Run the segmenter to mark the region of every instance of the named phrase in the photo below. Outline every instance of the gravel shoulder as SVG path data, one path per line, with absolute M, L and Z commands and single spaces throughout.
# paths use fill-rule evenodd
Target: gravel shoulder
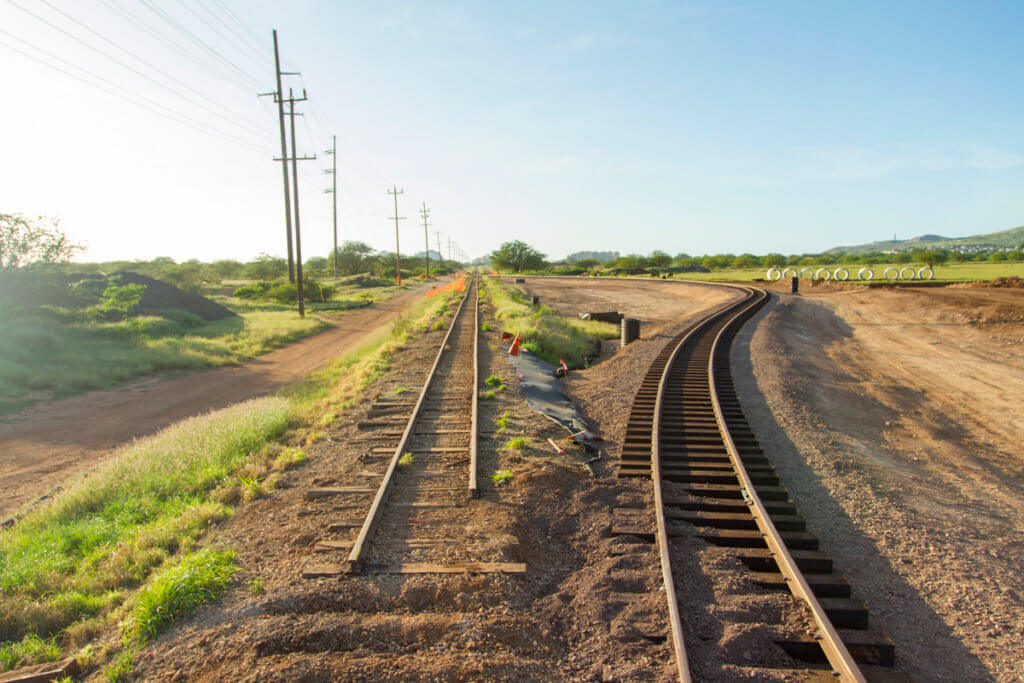
M 809 524 L 871 612 L 875 626 L 887 632 L 896 643 L 900 668 L 920 680 L 1019 680 L 1024 677 L 1024 581 L 1019 568 L 1024 565 L 1024 459 L 1018 446 L 1024 438 L 1024 410 L 1018 398 L 1024 394 L 1024 292 L 970 288 L 843 290 L 810 287 L 801 295 L 783 294 L 741 331 L 733 350 L 736 385 L 751 424 Z

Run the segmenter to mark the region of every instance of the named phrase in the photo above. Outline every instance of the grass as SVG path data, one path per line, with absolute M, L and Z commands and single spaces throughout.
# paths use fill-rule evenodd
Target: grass
M 985 281 L 1000 277 L 1016 276 L 1024 278 L 1024 263 L 954 263 L 934 266 L 935 280 L 948 282 L 969 281 Z M 762 268 L 717 270 L 707 273 L 676 273 L 672 279 L 738 281 L 748 281 L 766 277 L 767 267 Z M 883 274 L 886 268 L 893 267 L 900 269 L 909 264 L 883 263 L 869 266 L 875 272 L 874 282 L 884 281 Z M 839 267 L 845 267 L 850 273 L 850 282 L 861 282 L 857 278 L 857 271 L 866 266 L 857 264 L 852 265 L 837 264 L 826 267 L 832 270 Z M 806 266 L 816 271 L 824 266 Z M 921 268 L 923 264 L 914 264 L 915 271 Z M 791 266 L 798 271 L 805 266 Z
M 61 649 L 54 640 L 45 640 L 37 635 L 33 634 L 21 641 L 0 644 L 0 671 L 13 669 L 33 664 L 49 661 L 55 661 L 61 658 L 62 653 Z
M 235 552 L 228 550 L 217 550 L 205 548 L 184 556 L 176 562 L 156 573 L 139 592 L 132 609 L 123 627 L 124 636 L 141 644 L 155 637 L 163 628 L 177 617 L 211 600 L 228 585 L 235 573 L 241 570 L 234 564 Z
M 501 484 L 512 479 L 512 474 L 510 470 L 500 470 L 491 475 L 492 482 L 496 485 Z
M 142 316 L 118 322 L 88 321 L 68 310 L 38 308 L 7 314 L 0 328 L 0 413 L 17 410 L 44 398 L 60 398 L 91 390 L 112 388 L 131 378 L 165 371 L 198 369 L 240 363 L 328 327 L 329 323 L 312 316 L 301 320 L 294 312 L 266 311 L 245 313 L 240 317 L 205 323 L 186 318 L 181 322 L 160 317 Z
M 365 386 L 386 372 L 392 352 L 425 332 L 436 317 L 452 315 L 454 296 L 437 296 L 415 305 L 388 328 L 325 369 L 273 396 L 250 401 L 184 421 L 133 445 L 25 516 L 12 529 L 0 531 L 0 653 L 0 669 L 34 663 L 81 646 L 115 627 L 135 638 L 148 636 L 179 614 L 208 599 L 226 585 L 232 572 L 227 552 L 198 548 L 210 525 L 233 514 L 233 505 L 271 489 L 277 471 L 300 465 L 308 457 L 299 447 L 278 445 L 279 440 L 301 441 L 301 432 L 311 441 L 320 427 L 337 419 Z M 122 652 L 103 650 L 109 680 L 123 680 L 132 671 L 135 641 L 129 637 Z M 56 643 L 56 649 L 40 647 L 38 642 Z
M 501 378 L 495 375 L 492 375 L 485 379 L 485 383 L 489 386 L 497 386 L 502 384 Z
M 523 436 L 517 436 L 509 439 L 501 448 L 503 450 L 517 450 L 521 451 L 529 448 L 529 442 L 527 438 Z
M 491 322 L 486 321 L 484 322 L 483 322 L 481 326 L 481 330 L 485 332 L 489 332 L 493 330 L 493 328 L 490 323 Z
M 505 410 L 499 417 L 495 418 L 494 423 L 498 428 L 498 432 L 503 431 L 509 427 L 512 418 L 512 414 L 510 410 Z
M 520 335 L 522 346 L 547 361 L 556 364 L 562 359 L 570 367 L 581 368 L 585 366 L 584 357 L 594 353 L 600 339 L 613 338 L 619 334 L 618 326 L 608 323 L 569 318 L 544 305 L 535 308 L 529 304 L 525 291 L 496 279 L 488 278 L 486 282 L 486 290 L 493 303 L 496 317 L 503 322 L 510 333 Z
M 488 390 L 483 393 L 482 398 L 485 400 L 493 400 L 496 398 L 496 394 L 494 390 Z
M 406 452 L 398 459 L 398 465 L 405 467 L 411 466 L 415 460 L 414 454 L 410 452 Z

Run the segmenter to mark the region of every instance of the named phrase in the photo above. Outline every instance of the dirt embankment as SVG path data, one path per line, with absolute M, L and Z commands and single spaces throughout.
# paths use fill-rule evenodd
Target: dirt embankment
M 784 294 L 741 333 L 733 352 L 737 387 L 751 423 L 809 524 L 872 614 L 874 626 L 889 633 L 896 643 L 900 667 L 919 680 L 1022 680 L 1024 674 L 1024 528 L 1024 456 L 1019 448 L 1024 439 L 1024 292 L 960 288 L 848 290 L 808 287 L 801 296 Z
M 405 308 L 422 298 L 427 284 L 383 302 L 334 316 L 335 327 L 272 352 L 239 366 L 195 373 L 175 378 L 145 378 L 114 391 L 98 391 L 46 404 L 0 419 L 0 520 L 22 506 L 108 458 L 118 447 L 183 419 L 270 392 L 298 380 L 355 347 L 391 321 Z

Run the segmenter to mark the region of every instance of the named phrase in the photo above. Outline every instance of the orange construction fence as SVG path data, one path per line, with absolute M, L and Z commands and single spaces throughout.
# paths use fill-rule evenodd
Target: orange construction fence
M 466 286 L 465 277 L 462 277 L 442 287 L 432 288 L 426 292 L 426 297 L 431 297 L 437 294 L 448 291 L 453 291 L 464 292 Z

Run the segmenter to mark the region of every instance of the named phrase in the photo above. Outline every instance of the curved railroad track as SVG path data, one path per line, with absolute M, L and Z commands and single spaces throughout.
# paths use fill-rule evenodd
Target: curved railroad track
M 360 428 L 366 429 L 371 446 L 364 462 L 367 469 L 357 474 L 379 485 L 309 489 L 307 499 L 330 499 L 336 510 L 352 515 L 329 525 L 315 549 L 324 560 L 306 566 L 302 573 L 308 578 L 342 575 L 370 569 L 376 573 L 415 574 L 478 573 L 523 573 L 526 566 L 520 563 L 486 561 L 478 545 L 463 536 L 474 511 L 472 501 L 479 497 L 478 471 L 479 349 L 479 286 L 476 278 L 471 278 L 416 400 L 398 398 L 376 399 Z
M 784 676 L 838 678 L 843 681 L 907 680 L 894 671 L 894 646 L 886 635 L 868 630 L 868 611 L 850 596 L 849 582 L 833 572 L 831 558 L 818 551 L 817 539 L 805 531 L 805 525 L 749 427 L 733 387 L 729 361 L 730 344 L 738 329 L 768 301 L 767 292 L 751 287 L 739 287 L 742 299 L 711 314 L 668 343 L 653 363 L 635 397 L 623 445 L 619 476 L 652 478 L 656 539 L 669 615 L 670 637 L 680 681 L 693 680 L 685 641 L 696 638 L 688 628 L 686 606 L 679 604 L 672 565 L 688 560 L 672 548 L 675 524 L 688 522 L 705 542 L 732 549 L 749 571 L 755 590 L 788 591 L 804 610 L 811 628 L 802 636 L 785 635 L 774 640 L 788 661 L 784 672 L 776 662 L 739 661 L 734 664 L 754 676 L 761 667 L 766 677 Z M 643 530 L 625 525 L 614 531 L 617 535 L 644 535 Z

